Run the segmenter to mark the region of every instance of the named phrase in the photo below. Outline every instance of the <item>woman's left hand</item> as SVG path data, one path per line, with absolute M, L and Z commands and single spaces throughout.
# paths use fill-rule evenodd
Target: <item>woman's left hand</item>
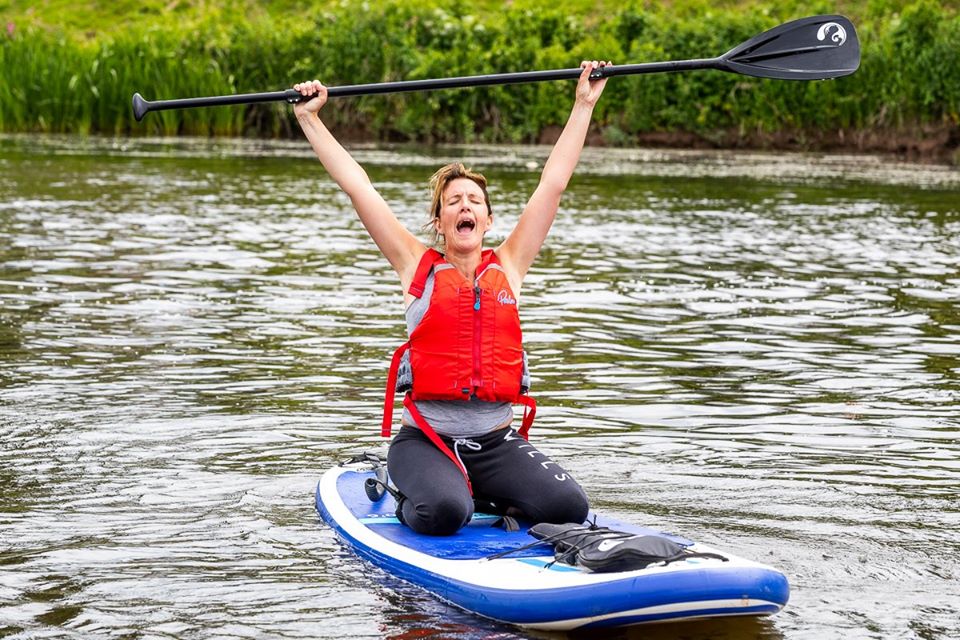
M 582 61 L 580 66 L 583 70 L 579 78 L 576 90 L 576 101 L 592 107 L 596 103 L 603 91 L 607 78 L 595 80 L 590 80 L 589 76 L 594 69 L 613 65 L 608 61 Z

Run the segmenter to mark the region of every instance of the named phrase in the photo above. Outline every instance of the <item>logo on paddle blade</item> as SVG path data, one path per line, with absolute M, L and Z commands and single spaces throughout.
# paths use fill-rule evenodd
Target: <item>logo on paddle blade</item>
M 843 45 L 848 37 L 843 26 L 834 22 L 830 22 L 822 25 L 819 29 L 817 35 L 817 39 L 820 41 L 824 41 L 829 36 L 831 40 L 836 43 L 838 47 Z M 830 33 L 831 29 L 836 29 L 831 35 Z

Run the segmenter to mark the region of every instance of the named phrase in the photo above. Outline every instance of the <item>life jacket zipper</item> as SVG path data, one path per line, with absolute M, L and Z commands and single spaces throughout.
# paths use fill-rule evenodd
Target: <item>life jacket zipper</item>
M 479 275 L 475 281 L 474 292 L 475 296 L 474 309 L 474 329 L 473 336 L 474 340 L 473 347 L 473 376 L 472 385 L 475 391 L 482 383 L 480 365 L 481 347 L 480 349 L 481 319 L 481 289 L 479 285 Z
M 482 277 L 484 276 L 488 269 L 495 268 L 493 265 L 488 263 L 483 268 L 475 277 L 474 282 L 474 328 L 473 337 L 474 341 L 473 348 L 473 377 L 472 384 L 474 394 L 477 389 L 483 385 L 481 365 L 481 329 L 482 325 L 481 310 L 481 302 L 482 290 L 479 283 Z

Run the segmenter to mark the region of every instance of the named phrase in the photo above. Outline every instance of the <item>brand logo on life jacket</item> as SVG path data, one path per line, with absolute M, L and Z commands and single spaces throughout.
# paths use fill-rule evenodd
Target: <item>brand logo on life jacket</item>
M 502 305 L 515 305 L 516 301 L 510 294 L 506 289 L 501 289 L 497 296 L 497 301 Z

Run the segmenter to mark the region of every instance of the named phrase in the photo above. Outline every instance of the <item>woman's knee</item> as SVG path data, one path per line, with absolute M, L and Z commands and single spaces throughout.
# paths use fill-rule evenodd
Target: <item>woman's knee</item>
M 543 522 L 560 524 L 565 523 L 580 523 L 585 522 L 589 514 L 589 504 L 586 494 L 578 485 L 574 484 L 567 491 L 555 493 L 548 498 L 539 502 L 533 509 L 536 513 L 532 514 L 537 522 Z
M 441 496 L 437 500 L 414 504 L 408 499 L 402 507 L 403 520 L 412 529 L 418 533 L 427 535 L 440 536 L 452 535 L 469 522 L 473 514 L 473 508 L 472 501 L 464 501 L 452 496 Z

